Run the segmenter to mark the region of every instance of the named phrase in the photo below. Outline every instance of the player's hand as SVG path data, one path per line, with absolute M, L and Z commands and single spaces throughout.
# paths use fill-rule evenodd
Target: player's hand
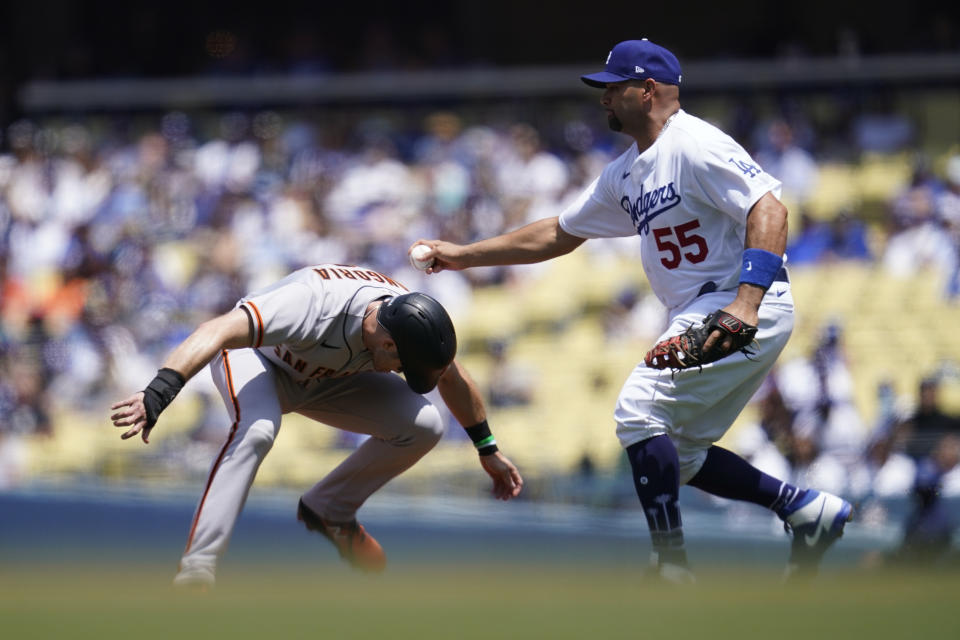
M 121 428 L 130 427 L 120 437 L 125 440 L 140 433 L 144 443 L 149 443 L 149 434 L 153 427 L 147 427 L 147 418 L 146 409 L 143 401 L 144 393 L 140 391 L 122 401 L 113 404 L 110 408 L 116 412 L 110 416 L 114 426 Z
M 758 303 L 756 304 L 750 300 L 746 300 L 739 296 L 722 310 L 734 316 L 746 324 L 754 326 L 758 326 Z M 717 340 L 724 339 L 723 350 L 729 352 L 733 345 L 733 339 L 719 330 L 714 330 L 704 343 L 703 349 L 704 353 L 710 352 Z
M 462 270 L 468 266 L 464 259 L 464 255 L 463 246 L 440 240 L 430 240 L 420 239 L 415 242 L 408 249 L 408 255 L 413 246 L 420 244 L 430 247 L 431 251 L 421 258 L 427 260 L 432 258 L 434 261 L 432 265 L 425 270 L 427 274 L 438 273 L 445 270 Z
M 523 481 L 517 469 L 500 451 L 484 456 L 480 456 L 481 465 L 494 481 L 492 492 L 495 498 L 506 501 L 519 495 L 523 485 Z

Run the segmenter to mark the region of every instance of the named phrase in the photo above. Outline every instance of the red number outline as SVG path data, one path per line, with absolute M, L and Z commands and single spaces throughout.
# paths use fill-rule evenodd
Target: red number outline
M 699 248 L 699 252 L 693 253 L 687 252 L 683 253 L 684 257 L 694 264 L 699 263 L 706 259 L 708 252 L 708 246 L 705 238 L 697 234 L 693 234 L 687 235 L 687 232 L 700 227 L 699 220 L 695 219 L 674 228 L 677 237 L 681 247 L 687 247 L 695 245 Z
M 661 253 L 668 252 L 670 256 L 661 256 L 660 260 L 664 267 L 670 270 L 675 269 L 680 266 L 681 260 L 685 258 L 692 263 L 696 264 L 704 261 L 709 253 L 707 241 L 702 235 L 689 233 L 689 232 L 700 227 L 700 221 L 696 219 L 673 227 L 663 227 L 652 230 L 657 247 Z M 689 247 L 697 247 L 696 251 L 681 252 L 681 248 Z M 669 239 L 675 235 L 679 245 Z
M 665 251 L 669 251 L 672 257 L 671 258 L 661 257 L 660 260 L 664 267 L 671 270 L 676 268 L 680 265 L 681 259 L 680 248 L 672 241 L 665 239 L 673 236 L 673 229 L 669 227 L 664 227 L 653 229 L 653 233 L 657 246 L 661 253 Z

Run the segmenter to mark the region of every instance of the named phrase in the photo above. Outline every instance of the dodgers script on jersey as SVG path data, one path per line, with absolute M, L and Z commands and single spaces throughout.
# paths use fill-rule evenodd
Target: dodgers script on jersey
M 372 357 L 362 343 L 361 325 L 368 305 L 379 298 L 396 296 L 409 292 L 403 285 L 375 271 L 347 265 L 322 264 L 298 270 L 273 285 L 245 297 L 236 305 L 250 313 L 254 326 L 253 347 L 295 380 L 301 383 L 318 378 L 339 377 L 373 369 Z
M 640 154 L 635 144 L 607 166 L 601 174 L 560 216 L 560 226 L 570 234 L 584 238 L 640 236 L 642 264 L 655 295 L 671 310 L 684 306 L 696 297 L 705 286 L 719 290 L 736 288 L 738 282 L 748 213 L 754 204 L 769 191 L 779 197 L 780 182 L 762 170 L 739 144 L 713 125 L 679 110 L 668 122 L 653 145 Z

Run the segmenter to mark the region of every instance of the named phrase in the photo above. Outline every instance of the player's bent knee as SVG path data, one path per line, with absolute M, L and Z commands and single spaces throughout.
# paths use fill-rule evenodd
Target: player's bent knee
M 444 432 L 444 424 L 439 412 L 435 406 L 427 404 L 420 409 L 414 418 L 406 427 L 398 437 L 391 441 L 398 446 L 422 445 L 431 448 L 440 440 Z
M 425 437 L 433 439 L 437 441 L 442 437 L 445 429 L 439 410 L 434 405 L 428 405 L 421 410 L 417 417 L 416 423 L 419 428 L 424 431 Z
M 244 436 L 242 442 L 242 447 L 248 447 L 254 450 L 259 457 L 264 457 L 271 449 L 275 440 L 274 425 L 268 421 L 258 421 L 251 425 Z

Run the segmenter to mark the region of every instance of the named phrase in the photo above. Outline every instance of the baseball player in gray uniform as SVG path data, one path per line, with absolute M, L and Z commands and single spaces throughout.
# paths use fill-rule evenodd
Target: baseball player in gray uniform
M 191 377 L 208 364 L 233 422 L 227 440 L 213 463 L 195 514 L 174 584 L 212 586 L 218 559 L 224 551 L 259 467 L 278 434 L 283 413 L 296 412 L 333 427 L 371 436 L 335 469 L 302 495 L 296 516 L 309 529 L 321 533 L 334 544 L 345 561 L 361 570 L 382 571 L 387 557 L 378 542 L 356 521 L 356 513 L 368 497 L 390 480 L 409 468 L 436 445 L 444 429 L 438 409 L 422 396 L 436 387 L 454 417 L 463 425 L 478 450 L 480 464 L 493 480 L 493 495 L 505 501 L 519 495 L 523 482 L 515 466 L 500 452 L 487 423 L 481 394 L 463 367 L 455 360 L 456 340 L 453 324 L 443 307 L 428 295 L 410 291 L 393 279 L 364 267 L 326 264 L 300 269 L 274 284 L 241 299 L 232 311 L 205 322 L 173 350 L 147 388 L 111 406 L 113 425 L 124 429 L 123 440 L 140 434 L 146 444 L 159 415 Z M 405 380 L 391 372 L 402 372 Z
M 589 238 L 635 236 L 640 243 L 642 266 L 654 292 L 669 310 L 670 326 L 641 364 L 636 367 L 623 386 L 614 415 L 618 436 L 631 462 L 635 487 L 652 534 L 654 571 L 669 581 L 690 581 L 678 500 L 679 485 L 685 483 L 722 497 L 749 501 L 777 512 L 793 535 L 787 576 L 813 576 L 825 551 L 840 535 L 853 510 L 849 502 L 814 489 L 801 489 L 759 471 L 740 457 L 715 445 L 762 383 L 792 333 L 793 304 L 784 257 L 787 211 L 778 199 L 780 182 L 763 171 L 739 144 L 716 127 L 683 111 L 679 103 L 680 64 L 670 51 L 645 39 L 620 42 L 609 53 L 604 71 L 581 77 L 586 84 L 603 90 L 602 99 L 610 127 L 633 138 L 634 143 L 602 172 L 559 217 L 546 218 L 506 234 L 463 246 L 437 240 L 419 240 L 433 249 L 420 258 L 434 261 L 429 273 L 477 266 L 534 263 L 569 253 Z M 718 310 L 723 312 L 726 327 L 757 329 L 755 340 L 746 353 L 727 347 L 734 342 L 718 328 L 705 338 L 704 354 L 719 342 L 728 352 L 718 360 L 687 369 L 690 359 L 678 358 L 678 347 L 691 341 L 680 335 Z

